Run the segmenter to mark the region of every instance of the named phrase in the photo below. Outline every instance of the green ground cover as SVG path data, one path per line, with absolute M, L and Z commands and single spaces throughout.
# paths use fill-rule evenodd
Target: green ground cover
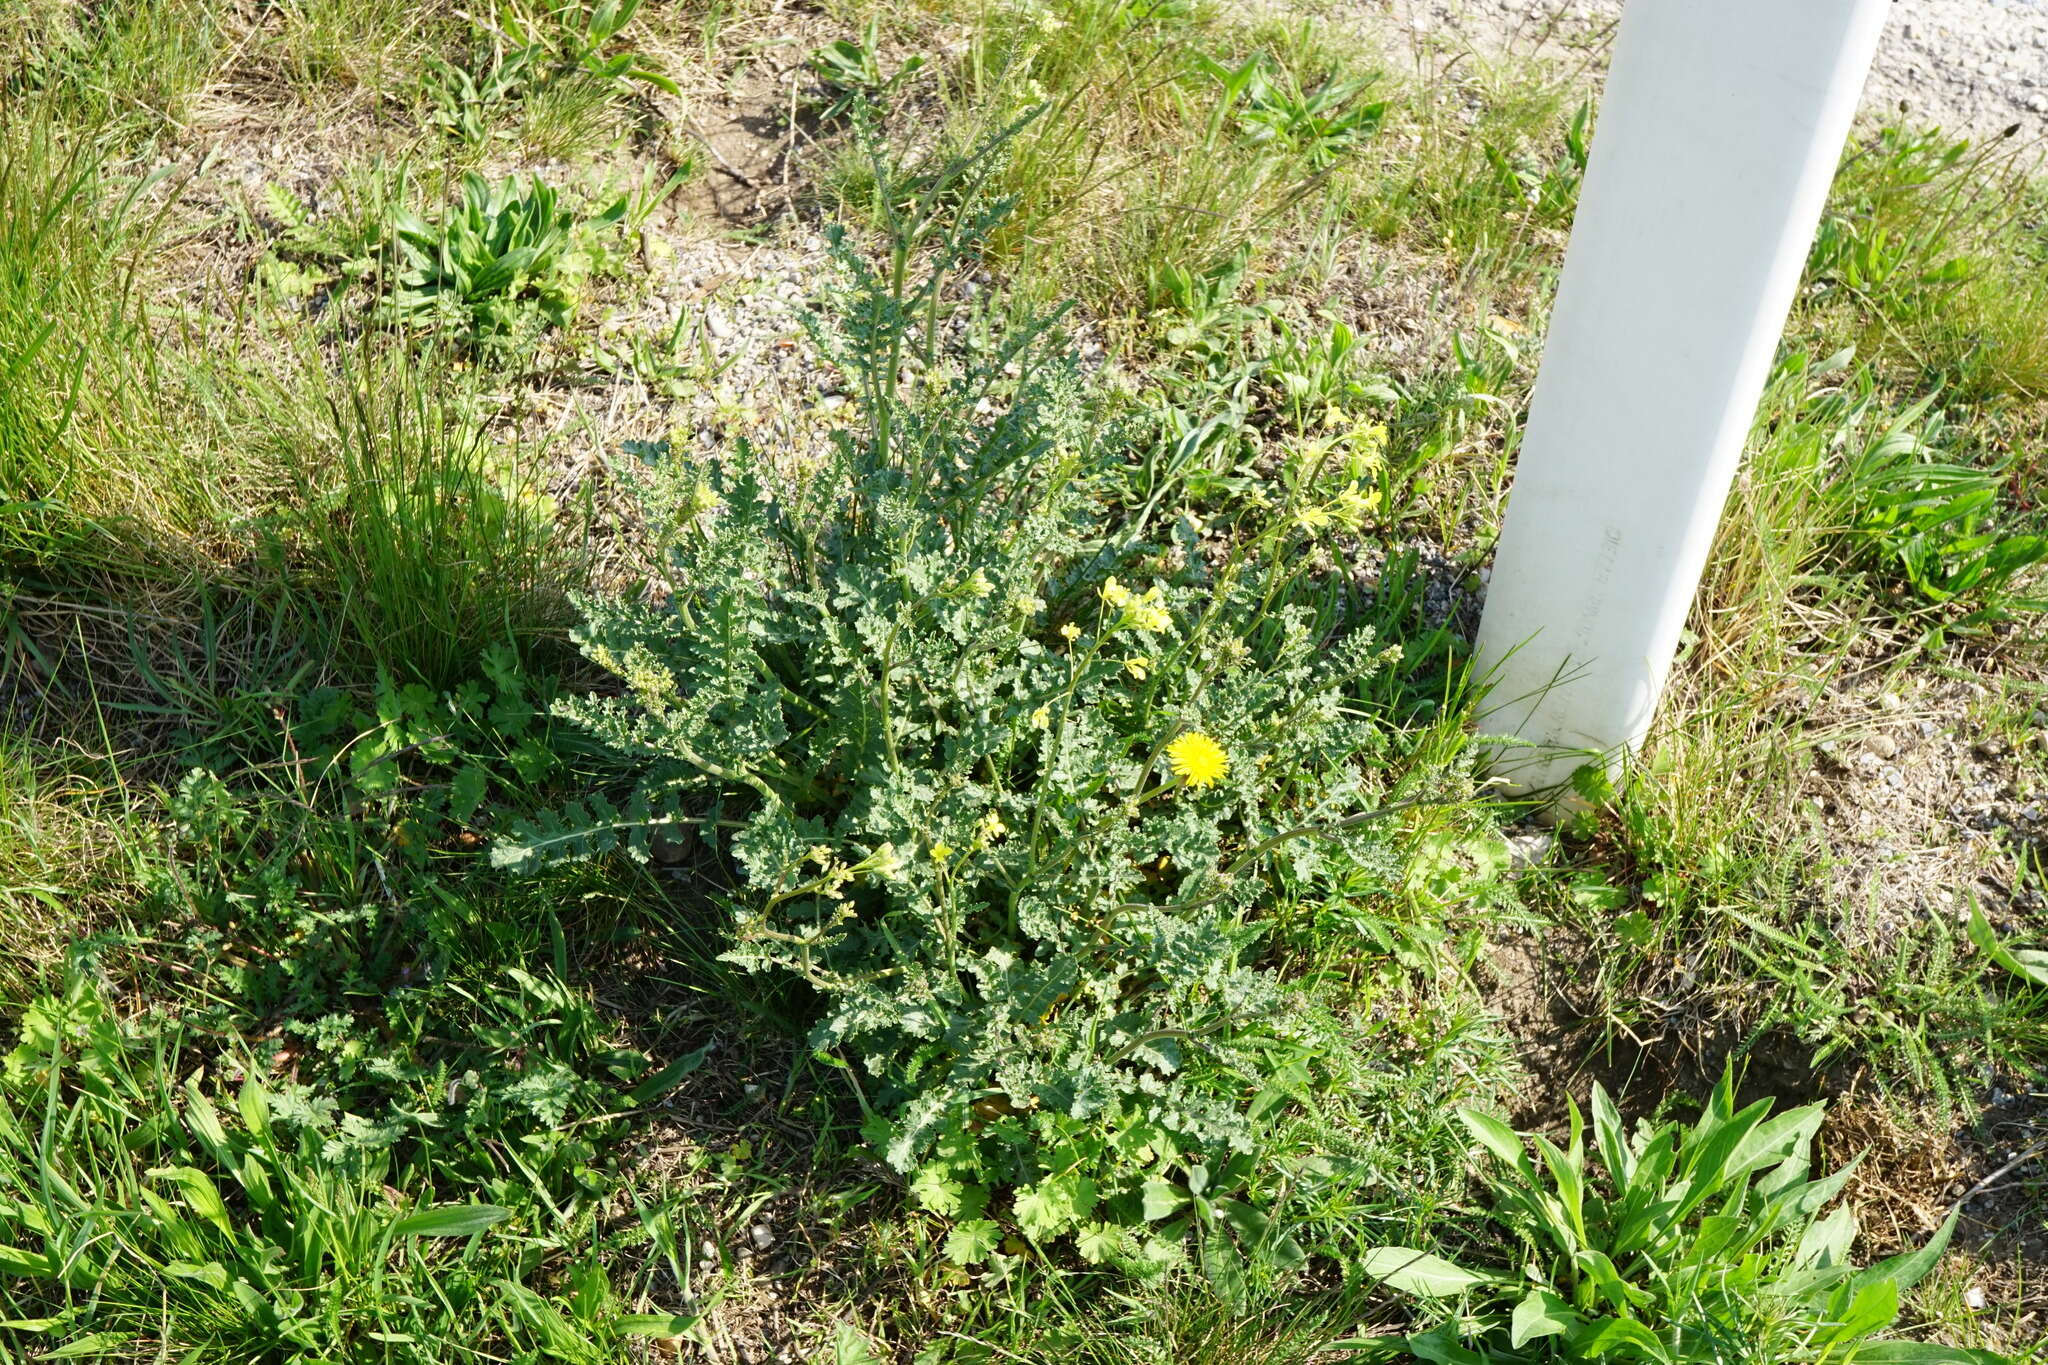
M 513 0 L 488 13 L 369 0 L 21 0 L 0 22 L 0 1361 L 1564 1361 L 2039 1361 L 2048 1332 L 2048 631 L 2048 195 L 2025 148 L 1868 124 L 1850 145 L 1657 730 L 1623 789 L 1587 782 L 1584 811 L 1550 834 L 1488 787 L 1471 731 L 1470 639 L 1598 102 L 1587 73 L 1526 55 L 1420 54 L 1336 6 L 1248 10 L 1184 0 L 916 4 Z

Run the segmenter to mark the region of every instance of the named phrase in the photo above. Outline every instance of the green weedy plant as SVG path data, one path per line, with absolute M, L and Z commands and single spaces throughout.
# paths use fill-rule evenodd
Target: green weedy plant
M 235 1009 L 270 1020 L 318 1017 L 353 999 L 384 997 L 395 980 L 441 975 L 456 954 L 438 925 L 438 912 L 461 898 L 455 882 L 462 862 L 481 850 L 499 808 L 531 808 L 563 761 L 551 743 L 552 722 L 509 646 L 484 651 L 482 674 L 445 691 L 381 674 L 368 698 L 326 686 L 306 693 L 239 744 L 204 743 L 191 754 L 205 765 L 190 767 L 164 799 L 169 828 L 165 858 L 144 876 L 145 906 L 165 917 L 158 933 L 172 941 L 171 925 L 185 926 L 185 947 Z M 187 1016 L 226 1026 L 236 1022 L 194 1007 Z
M 559 588 L 583 575 L 571 535 L 557 535 L 558 506 L 539 488 L 534 454 L 498 445 L 486 437 L 475 394 L 474 374 L 428 346 L 389 345 L 389 331 L 371 328 L 335 361 L 306 347 L 291 398 L 318 403 L 296 436 L 295 456 L 320 472 L 317 493 L 281 524 L 280 540 L 311 590 L 327 595 L 365 659 L 408 677 L 449 685 L 472 676 L 478 654 L 500 640 L 530 640 L 567 619 Z M 494 333 L 496 342 L 510 346 L 512 334 Z
M 309 293 L 324 286 L 374 278 L 388 254 L 393 219 L 413 189 L 411 175 L 404 163 L 389 163 L 379 158 L 365 166 L 353 168 L 342 177 L 340 207 L 319 214 L 289 187 L 269 182 L 262 189 L 263 209 L 280 227 L 266 259 L 258 265 L 259 276 L 274 287 L 282 281 L 298 285 L 286 293 Z
M 401 1158 L 389 1136 L 286 1079 L 274 1087 L 251 1077 L 230 1094 L 195 1071 L 178 1080 L 201 1039 L 144 1016 L 120 1021 L 83 971 L 73 971 L 63 992 L 29 1002 L 15 1048 L 0 1054 L 0 1358 L 91 1358 L 273 1361 L 293 1365 L 358 1358 L 417 1365 L 458 1356 L 480 1336 L 502 1339 L 517 1359 L 611 1360 L 627 1337 L 676 1337 L 692 1319 L 660 1313 L 627 1313 L 609 1293 L 583 1313 L 581 1285 L 568 1301 L 574 1324 L 524 1281 L 549 1282 L 536 1268 L 581 1240 L 546 1194 L 547 1170 L 522 1153 L 515 1178 L 491 1182 L 502 1203 L 474 1199 L 475 1184 L 428 1157 Z M 470 1140 L 474 1152 L 506 1141 L 514 1105 L 542 1114 L 547 1100 L 518 1086 L 547 1075 L 552 1058 L 518 1082 L 462 1075 L 463 1089 L 491 1085 L 503 1099 Z M 402 1117 L 429 1131 L 441 1127 L 437 1097 L 421 1096 Z M 568 995 L 557 983 L 536 1005 L 559 1016 Z M 525 1044 L 539 1032 L 530 1013 L 516 1037 Z M 565 1126 L 557 1109 L 540 1135 Z
M 2030 590 L 2026 580 L 2048 560 L 2048 536 L 2018 533 L 2003 497 L 2012 457 L 1987 465 L 1938 458 L 1944 425 L 1930 398 L 1902 411 L 1876 440 L 1846 462 L 1828 494 L 1849 514 L 1848 539 L 1883 572 L 1893 574 L 1921 601 L 1939 606 L 1958 604 L 1965 609 L 1957 625 L 1967 627 L 2048 609 L 2048 591 Z
M 1200 270 L 1165 259 L 1153 262 L 1147 269 L 1147 295 L 1154 315 L 1162 322 L 1165 342 L 1198 363 L 1211 381 L 1232 378 L 1233 367 L 1242 367 L 1247 335 L 1256 325 L 1274 316 L 1271 303 L 1239 303 L 1251 261 L 1251 246 L 1243 243 L 1228 256 Z
M 1817 232 L 1807 269 L 1814 303 L 1843 305 L 1844 317 L 1861 317 L 1869 349 L 1913 372 L 1940 376 L 1963 401 L 2024 398 L 2048 390 L 2047 348 L 2037 320 L 2042 309 L 2044 271 L 2033 155 L 2016 124 L 2002 136 L 1959 141 L 1936 130 L 1883 129 L 1859 143 L 1842 162 L 1828 215 Z
M 508 135 L 500 126 L 503 115 L 523 102 L 545 101 L 580 83 L 570 103 L 603 106 L 630 82 L 644 84 L 674 96 L 681 89 L 673 80 L 651 67 L 631 48 L 614 48 L 613 41 L 634 18 L 642 0 L 601 0 L 592 6 L 573 0 L 566 4 L 544 6 L 540 16 L 527 20 L 511 4 L 501 7 L 502 30 L 475 26 L 475 50 L 466 65 L 431 58 L 423 88 L 429 107 L 424 120 L 472 146 L 482 146 L 494 137 Z
M 816 117 L 827 123 L 861 106 L 880 106 L 895 89 L 924 66 L 923 54 L 912 54 L 889 76 L 883 76 L 880 63 L 877 21 L 870 20 L 861 39 L 840 39 L 812 53 L 808 64 L 821 83 L 826 97 Z
M 1360 353 L 1355 333 L 1338 319 L 1324 331 L 1318 326 L 1293 326 L 1279 322 L 1280 341 L 1266 367 L 1265 379 L 1272 392 L 1272 403 L 1295 432 L 1341 428 L 1360 410 L 1371 404 L 1394 405 L 1399 396 L 1385 380 L 1359 372 Z
M 1999 150 L 1996 140 L 1975 151 L 1970 140 L 1952 140 L 1936 131 L 1917 133 L 1895 127 L 1881 129 L 1873 141 L 1845 158 L 1842 191 L 1818 230 L 1808 263 L 1809 278 L 1820 288 L 1839 288 L 1888 306 L 1888 312 L 1948 292 L 1971 277 L 1976 267 L 1967 250 L 1966 231 L 2001 206 L 1978 204 Z
M 1897 612 L 1928 622 L 1930 635 L 1999 624 L 2048 608 L 2041 575 L 2048 558 L 2048 524 L 2006 493 L 2019 491 L 2013 457 L 1970 450 L 1967 433 L 1949 424 L 1933 394 L 1903 408 L 1891 408 L 1875 368 L 1846 348 L 1830 356 L 1788 355 L 1774 377 L 1770 438 L 1758 463 L 1774 501 L 1772 524 L 1782 528 L 1781 554 L 1798 570 L 1864 575 Z
M 1547 159 L 1522 151 L 1512 152 L 1490 142 L 1484 145 L 1484 154 L 1499 193 L 1506 199 L 1523 201 L 1539 219 L 1557 219 L 1571 212 L 1589 162 L 1591 103 L 1580 104 L 1562 134 L 1562 155 Z
M 1285 505 L 1211 569 L 1185 525 L 1177 547 L 1125 543 L 1097 510 L 1126 452 L 1090 413 L 1075 363 L 1040 316 L 964 364 L 937 348 L 944 275 L 964 263 L 1003 205 L 936 228 L 936 204 L 977 201 L 985 151 L 930 178 L 894 220 L 894 254 L 878 272 L 841 243 L 840 329 L 821 336 L 861 399 L 865 430 L 839 433 L 831 460 L 781 479 L 753 448 L 696 459 L 652 451 L 646 509 L 665 549 L 665 599 L 583 602 L 582 650 L 624 682 L 624 695 L 581 697 L 558 709 L 644 771 L 624 801 L 594 794 L 498 843 L 497 862 L 525 867 L 695 835 L 736 862 L 729 960 L 816 993 L 812 1047 L 843 1067 L 869 1117 L 864 1130 L 925 1208 L 957 1220 L 947 1251 L 958 1261 L 985 1260 L 1010 1228 L 1041 1245 L 1071 1235 L 1083 1257 L 1138 1269 L 1173 1262 L 1192 1233 L 1212 1266 L 1300 1254 L 1257 1206 L 1276 1194 L 1265 1123 L 1307 1087 L 1331 1039 L 1260 959 L 1261 909 L 1280 896 L 1311 896 L 1360 863 L 1382 863 L 1374 785 L 1359 769 L 1378 734 L 1345 705 L 1346 689 L 1388 657 L 1365 632 L 1328 639 L 1288 597 L 1308 537 L 1362 516 L 1359 491 L 1311 481 L 1318 505 Z M 937 263 L 913 279 L 913 252 Z
M 1373 82 L 1334 76 L 1312 89 L 1304 90 L 1291 73 L 1262 57 L 1254 57 L 1234 72 L 1207 58 L 1198 59 L 1198 66 L 1231 90 L 1242 81 L 1243 103 L 1238 119 L 1240 129 L 1251 142 L 1276 146 L 1302 158 L 1313 171 L 1324 171 L 1377 131 L 1388 109 L 1385 101 L 1363 103 L 1358 98 Z
M 578 301 L 581 283 L 597 265 L 596 233 L 621 221 L 629 205 L 623 197 L 592 217 L 582 218 L 561 205 L 556 191 L 537 178 L 509 177 L 494 186 L 473 173 L 463 177 L 463 198 L 436 224 L 408 211 L 394 219 L 394 241 L 400 257 L 395 289 L 387 303 L 391 315 L 408 322 L 445 324 L 474 345 L 500 348 L 524 344 L 546 325 L 565 326 Z
M 1419 1359 L 1439 1365 L 1530 1365 L 1554 1361 L 1652 1362 L 1656 1365 L 1823 1362 L 1833 1365 L 1905 1365 L 1909 1362 L 1996 1365 L 2001 1358 L 1987 1352 L 1877 1339 L 1899 1316 L 1901 1295 L 1935 1266 L 1953 1231 L 1953 1216 L 1925 1247 L 1858 1270 L 1849 1256 L 1858 1225 L 1849 1205 L 1822 1215 L 1856 1164 L 1811 1180 L 1811 1141 L 1822 1123 L 1824 1105 L 1811 1104 L 1771 1118 L 1769 1099 L 1736 1109 L 1732 1075 L 1725 1075 L 1696 1124 L 1640 1125 L 1629 1135 L 1604 1089 L 1592 1091 L 1592 1128 L 1598 1163 L 1590 1163 L 1577 1107 L 1563 1148 L 1539 1135 L 1530 1138 L 1542 1165 L 1532 1162 L 1519 1136 L 1490 1115 L 1460 1111 L 1473 1137 L 1503 1165 L 1494 1183 L 1497 1219 L 1518 1236 L 1527 1254 L 1520 1273 L 1480 1273 L 1408 1247 L 1381 1247 L 1366 1256 L 1364 1269 L 1393 1288 L 1431 1299 L 1462 1300 L 1457 1317 L 1419 1334 L 1338 1343 L 1375 1359 Z
M 534 68 L 545 55 L 545 48 L 535 43 L 491 53 L 475 62 L 473 68 L 439 59 L 429 59 L 422 88 L 429 106 L 422 120 L 471 146 L 482 146 L 501 133 L 500 119 L 520 98 L 534 78 Z

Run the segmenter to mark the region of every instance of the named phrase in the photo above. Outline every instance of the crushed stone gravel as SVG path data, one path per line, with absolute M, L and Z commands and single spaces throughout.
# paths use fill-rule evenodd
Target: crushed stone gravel
M 1896 114 L 1978 139 L 1994 138 L 2017 126 L 2015 138 L 2048 149 L 2048 0 L 1897 0 L 1865 95 L 1866 112 Z M 1353 7 L 1373 22 L 1402 29 L 1408 42 L 1462 44 L 1503 52 L 1582 50 L 1601 58 L 1622 10 L 1622 0 L 1338 0 L 1337 8 Z

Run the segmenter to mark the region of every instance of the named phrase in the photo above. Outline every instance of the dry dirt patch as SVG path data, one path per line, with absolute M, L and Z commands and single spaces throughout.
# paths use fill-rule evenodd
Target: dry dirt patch
M 1976 718 L 1990 695 L 1982 683 L 1913 673 L 1897 680 L 1850 683 L 1822 697 L 1807 722 L 1815 759 L 1800 786 L 1800 797 L 1818 818 L 1835 859 L 1825 874 L 1826 898 L 1878 945 L 1891 940 L 1916 919 L 1932 915 L 1965 920 L 1973 896 L 2001 905 L 2012 890 L 2011 840 L 2041 834 L 2042 806 L 2026 798 L 2012 745 Z

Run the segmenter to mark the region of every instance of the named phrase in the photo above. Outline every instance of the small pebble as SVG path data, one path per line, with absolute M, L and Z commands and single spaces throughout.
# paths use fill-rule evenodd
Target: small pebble
M 1556 834 L 1546 830 L 1533 830 L 1506 835 L 1511 870 L 1518 872 L 1540 866 L 1548 860 L 1556 844 Z

